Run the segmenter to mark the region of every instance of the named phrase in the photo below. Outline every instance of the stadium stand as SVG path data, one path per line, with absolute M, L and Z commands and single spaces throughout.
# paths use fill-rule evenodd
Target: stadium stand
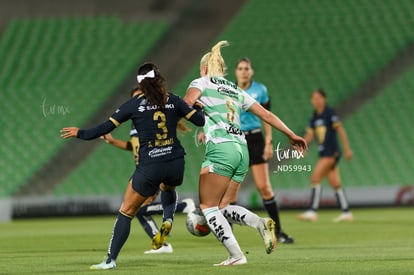
M 82 125 L 92 116 L 108 97 L 124 80 L 125 76 L 135 69 L 136 64 L 157 41 L 167 29 L 167 24 L 160 22 L 127 23 L 115 16 L 101 16 L 99 17 L 78 17 L 35 19 L 17 19 L 10 21 L 4 30 L 0 42 L 0 86 L 2 97 L 1 104 L 3 112 L 10 115 L 4 123 L 6 131 L 2 132 L 2 160 L 9 168 L 2 171 L 0 180 L 3 184 L 0 191 L 1 196 L 11 194 L 18 188 L 60 148 L 64 141 L 59 139 L 59 130 L 62 126 L 74 124 Z
M 304 131 L 312 111 L 309 100 L 312 89 L 322 87 L 327 91 L 329 104 L 336 107 L 344 100 L 352 97 L 360 85 L 372 77 L 379 70 L 391 61 L 414 41 L 414 18 L 411 14 L 414 10 L 414 3 L 410 1 L 378 1 L 375 5 L 371 2 L 349 1 L 249 1 L 215 41 L 223 39 L 229 40 L 231 44 L 230 49 L 224 49 L 223 54 L 229 67 L 228 77 L 232 78 L 234 65 L 238 58 L 246 56 L 251 58 L 255 70 L 256 80 L 266 84 L 272 99 L 272 110 L 290 125 L 297 132 Z M 342 164 L 344 181 L 352 185 L 363 185 L 371 182 L 392 184 L 396 182 L 390 178 L 400 169 L 395 163 L 386 162 L 390 167 L 384 179 L 375 168 L 365 169 L 363 164 L 370 159 L 365 148 L 367 140 L 357 138 L 358 134 L 384 127 L 376 119 L 376 114 L 362 110 L 365 114 L 364 122 L 354 119 L 344 121 L 350 132 L 351 143 L 354 147 L 356 160 L 348 164 Z M 272 182 L 279 188 L 299 188 L 308 186 L 310 173 L 272 173 Z M 176 90 L 184 90 L 189 81 L 198 76 L 198 63 Z M 196 179 L 198 170 L 193 167 L 202 160 L 192 161 L 192 169 L 186 169 L 186 178 Z M 313 147 L 306 159 L 297 163 L 314 164 L 318 158 Z M 398 128 L 408 124 L 409 116 L 401 116 L 393 127 Z M 280 141 L 283 145 L 287 139 L 275 132 L 273 138 L 275 145 Z M 194 147 L 194 141 L 191 137 L 182 141 L 187 148 Z M 408 184 L 406 173 L 402 173 L 400 177 L 396 177 L 399 183 Z M 380 132 L 376 132 L 379 137 L 370 134 L 370 144 L 383 136 Z M 410 90 L 400 90 L 401 99 Z M 277 162 L 270 162 L 271 170 L 275 170 Z M 366 128 L 352 127 L 352 123 L 361 124 Z M 395 150 L 388 152 L 398 158 L 398 154 Z M 391 146 L 383 142 L 380 147 Z M 382 151 L 379 147 L 371 150 Z
M 412 119 L 408 113 L 414 98 L 412 91 L 414 87 L 414 79 L 412 78 L 414 71 L 414 65 L 389 86 L 384 89 L 377 97 L 367 103 L 357 112 L 346 119 L 345 125 L 348 130 L 348 134 L 354 145 L 355 158 L 352 164 L 343 167 L 344 180 L 349 184 L 358 186 L 365 185 L 375 186 L 388 185 L 408 185 L 413 183 L 411 170 L 414 162 L 412 155 L 414 149 L 414 145 L 410 139 L 412 135 Z
M 409 137 L 412 136 L 411 118 L 407 113 L 414 96 L 411 91 L 414 87 L 414 80 L 412 76 L 414 72 L 414 65 L 389 86 L 380 91 L 374 99 L 367 102 L 356 112 L 345 119 L 344 123 L 354 154 L 352 162 L 341 161 L 341 174 L 344 184 L 349 187 L 376 186 L 380 187 L 397 185 L 402 186 L 407 186 L 412 184 L 411 168 L 414 162 L 412 154 L 414 147 Z M 281 188 L 289 188 L 306 187 L 309 183 L 309 173 L 279 173 L 274 176 L 274 182 Z M 291 162 L 291 164 L 314 164 L 317 160 L 316 149 L 312 148 L 310 153 L 305 160 Z
M 239 57 L 249 56 L 253 62 L 257 81 L 265 83 L 272 99 L 272 110 L 284 120 L 297 132 L 303 131 L 312 110 L 309 101 L 312 88 L 323 87 L 328 93 L 330 106 L 338 106 L 343 100 L 351 98 L 359 86 L 392 60 L 414 41 L 414 20 L 413 16 L 414 2 L 406 0 L 396 1 L 378 1 L 375 5 L 367 1 L 338 1 L 321 0 L 301 1 L 266 0 L 262 1 L 250 1 L 244 6 L 212 44 L 221 39 L 230 40 L 231 48 L 222 50 L 232 79 L 234 63 Z M 72 32 L 72 26 L 65 30 L 55 27 L 66 24 L 32 24 L 17 20 L 11 23 L 3 35 L 0 44 L 0 59 L 7 55 L 6 62 L 0 64 L 0 72 L 13 72 L 0 77 L 0 88 L 5 90 L 7 100 L 13 100 L 13 104 L 4 107 L 7 113 L 15 113 L 15 102 L 29 120 L 14 118 L 7 126 L 12 132 L 4 133 L 6 161 L 12 163 L 12 169 L 1 175 L 1 181 L 9 184 L 2 192 L 7 194 L 11 193 L 52 154 L 62 145 L 53 141 L 60 126 L 83 122 L 93 113 L 130 68 L 126 59 L 118 58 L 119 64 L 111 64 L 111 55 L 120 51 L 99 48 L 95 42 L 104 39 L 111 42 L 99 46 L 107 46 L 119 38 L 107 39 L 108 29 L 95 34 L 96 27 L 78 27 L 76 32 Z M 396 183 L 409 184 L 407 165 L 413 163 L 408 153 L 400 153 L 395 145 L 400 141 L 407 148 L 412 148 L 407 140 L 397 140 L 392 134 L 401 129 L 409 129 L 409 117 L 405 115 L 399 105 L 403 97 L 409 103 L 409 88 L 414 86 L 407 74 L 386 88 L 375 99 L 344 120 L 355 155 L 353 163 L 341 165 L 344 183 L 352 186 L 390 184 Z M 52 192 L 56 195 L 121 194 L 134 166 L 129 152 L 122 152 L 103 143 L 91 154 Z M 196 191 L 203 147 L 195 147 L 195 131 L 180 138 L 187 151 L 185 191 Z M 310 173 L 278 173 L 271 175 L 273 184 L 283 189 L 308 187 Z M 51 115 L 44 116 L 42 112 L 43 100 L 55 107 L 69 107 L 71 116 Z M 33 55 L 33 44 L 47 41 L 47 47 L 35 47 L 37 56 L 52 55 L 29 63 L 22 72 L 16 73 L 16 66 Z M 198 76 L 198 61 L 174 90 L 182 96 L 189 82 Z M 163 24 L 156 25 L 159 32 L 151 40 L 145 32 L 132 36 L 124 35 L 128 45 L 135 44 L 143 34 L 151 46 L 166 28 Z M 56 42 L 66 33 L 79 37 L 89 50 L 80 48 L 80 44 L 74 41 L 71 50 L 61 47 L 63 42 Z M 47 138 L 34 142 L 30 139 L 37 139 L 36 134 L 27 137 L 25 130 L 40 121 L 48 125 L 47 130 L 33 130 Z M 85 60 L 95 68 L 68 75 L 63 72 L 56 73 L 56 68 L 62 66 L 67 70 L 84 66 Z M 313 147 L 306 159 L 294 163 L 303 164 L 315 164 L 317 157 Z M 128 124 L 114 132 L 117 137 L 128 139 Z M 382 120 L 388 121 L 391 110 L 397 113 L 396 118 L 386 124 L 390 130 L 385 135 Z M 29 69 L 45 67 L 46 74 L 37 75 Z M 68 18 L 62 21 L 74 21 L 81 25 L 90 19 Z M 285 143 L 285 138 L 275 132 L 274 143 Z M 90 54 L 96 49 L 107 58 L 99 59 Z M 88 102 L 88 111 L 76 103 L 77 99 Z M 50 89 L 34 85 L 39 78 L 45 86 L 51 82 Z M 70 57 L 66 59 L 59 57 L 62 51 L 69 51 Z M 18 148 L 12 148 L 16 135 L 20 137 Z M 367 150 L 365 145 L 379 142 L 377 147 Z M 120 21 L 116 18 L 101 17 L 101 21 Z M 29 95 L 28 102 L 21 102 L 22 93 Z M 98 79 L 115 81 L 103 85 Z M 123 28 L 118 28 L 113 35 L 121 35 Z M 109 77 L 113 71 L 119 72 L 119 77 Z M 130 24 L 130 28 L 139 28 L 143 25 Z M 138 58 L 146 51 L 134 52 Z M 46 38 L 36 38 L 35 33 L 42 34 Z M 113 25 L 126 23 L 118 22 L 106 27 L 112 29 Z M 383 115 L 378 120 L 377 111 Z M 271 170 L 278 164 L 272 162 Z M 88 41 L 89 35 L 96 38 Z M 74 96 L 73 90 L 80 91 Z M 9 58 L 12 53 L 17 58 Z M 43 27 L 48 29 L 46 36 Z M 58 65 L 52 62 L 59 59 Z M 378 169 L 385 171 L 383 176 Z M 385 162 L 377 161 L 381 157 Z

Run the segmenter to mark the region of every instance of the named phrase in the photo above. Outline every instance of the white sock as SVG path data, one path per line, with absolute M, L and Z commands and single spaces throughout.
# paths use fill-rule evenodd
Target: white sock
M 258 225 L 261 218 L 257 215 L 245 208 L 241 206 L 235 205 L 227 205 L 227 206 L 221 209 L 221 211 L 224 216 L 229 222 L 241 225 L 245 225 L 250 226 L 256 228 Z
M 335 191 L 337 199 L 338 202 L 343 212 L 347 212 L 349 211 L 349 207 L 348 202 L 346 198 L 345 194 L 342 188 L 340 188 Z
M 316 184 L 312 187 L 311 192 L 311 205 L 310 209 L 316 212 L 318 210 L 321 196 L 321 190 L 322 192 L 321 186 L 320 184 Z
M 226 219 L 220 211 L 218 207 L 213 207 L 202 210 L 202 211 L 212 232 L 217 238 L 225 247 L 229 253 L 233 258 L 239 258 L 243 256 L 243 254 L 230 226 Z

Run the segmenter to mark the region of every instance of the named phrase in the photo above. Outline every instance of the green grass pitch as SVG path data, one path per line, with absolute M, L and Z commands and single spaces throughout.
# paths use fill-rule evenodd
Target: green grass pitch
M 331 221 L 339 212 L 331 210 L 320 211 L 319 221 L 312 223 L 305 223 L 295 220 L 298 211 L 282 211 L 282 219 L 284 227 L 288 233 L 295 237 L 296 244 L 290 245 L 278 244 L 273 254 L 267 255 L 261 239 L 256 230 L 246 227 L 235 226 L 234 230 L 237 238 L 248 259 L 248 265 L 228 267 L 213 267 L 212 263 L 218 263 L 227 257 L 225 250 L 211 234 L 206 237 L 193 237 L 185 229 L 185 215 L 177 215 L 172 233 L 169 239 L 174 249 L 174 254 L 152 255 L 144 255 L 143 251 L 149 249 L 150 241 L 139 225 L 137 219 L 133 221 L 130 236 L 118 258 L 116 270 L 104 271 L 89 271 L 89 265 L 100 262 L 105 256 L 115 216 L 16 220 L 10 223 L 0 224 L 0 274 L 89 274 L 93 273 L 140 274 L 275 274 L 414 274 L 414 208 L 376 208 L 374 209 L 354 209 L 355 222 L 350 223 L 336 224 Z

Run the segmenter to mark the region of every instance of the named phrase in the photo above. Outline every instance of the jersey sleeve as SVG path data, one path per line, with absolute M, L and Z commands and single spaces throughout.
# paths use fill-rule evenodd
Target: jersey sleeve
M 131 110 L 133 110 L 133 103 L 132 99 L 122 105 L 110 116 L 108 120 L 101 124 L 93 128 L 88 129 L 84 130 L 79 130 L 77 137 L 81 139 L 87 140 L 94 139 L 110 132 L 117 127 L 122 123 L 127 120 L 131 117 Z
M 117 127 L 121 124 L 129 119 L 130 119 L 132 112 L 134 109 L 134 105 L 133 103 L 135 99 L 133 98 L 128 101 L 120 106 L 110 117 L 109 120 Z
M 332 127 L 334 128 L 338 127 L 341 123 L 341 122 L 338 115 L 336 114 L 335 110 L 331 110 L 329 120 L 330 118 L 331 124 L 332 122 Z
M 270 100 L 269 96 L 268 95 L 268 91 L 266 86 L 262 84 L 260 84 L 261 89 L 260 102 L 258 102 L 262 105 L 269 104 Z
M 190 121 L 197 126 L 204 126 L 205 120 L 204 114 L 201 108 L 197 106 L 191 107 L 185 102 L 180 97 L 176 96 L 176 104 L 180 112 L 180 115 Z
M 77 138 L 79 138 L 85 140 L 89 140 L 97 138 L 110 132 L 114 129 L 116 128 L 116 126 L 112 121 L 108 120 L 103 123 L 95 127 L 89 129 L 81 130 L 78 131 Z
M 188 89 L 192 88 L 196 88 L 200 90 L 201 92 L 203 91 L 205 86 L 204 83 L 203 78 L 199 78 L 194 80 L 189 84 Z
M 242 108 L 244 111 L 248 111 L 253 104 L 257 102 L 256 100 L 244 91 L 243 90 L 239 88 L 239 90 L 242 94 L 243 95 Z

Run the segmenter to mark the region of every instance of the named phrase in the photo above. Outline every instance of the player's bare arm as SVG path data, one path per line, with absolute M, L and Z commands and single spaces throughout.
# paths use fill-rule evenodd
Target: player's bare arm
M 130 142 L 114 138 L 110 133 L 106 134 L 101 137 L 108 143 L 118 148 L 125 150 L 132 151 L 132 146 Z
M 260 118 L 271 125 L 278 130 L 285 134 L 289 139 L 289 141 L 292 145 L 294 149 L 302 151 L 307 150 L 307 144 L 305 140 L 301 137 L 296 135 L 292 130 L 288 128 L 286 124 L 275 115 L 271 112 L 267 110 L 258 103 L 255 103 L 250 107 L 249 111 L 253 113 Z
M 339 136 L 343 146 L 345 157 L 348 160 L 352 159 L 353 154 L 351 149 L 350 148 L 349 143 L 346 132 L 342 124 L 338 124 L 335 129 L 337 132 Z
M 272 134 L 272 130 L 271 125 L 263 121 L 262 122 L 262 123 L 265 135 L 265 145 L 263 154 L 263 158 L 266 160 L 268 160 L 272 158 L 273 157 L 273 153 Z

